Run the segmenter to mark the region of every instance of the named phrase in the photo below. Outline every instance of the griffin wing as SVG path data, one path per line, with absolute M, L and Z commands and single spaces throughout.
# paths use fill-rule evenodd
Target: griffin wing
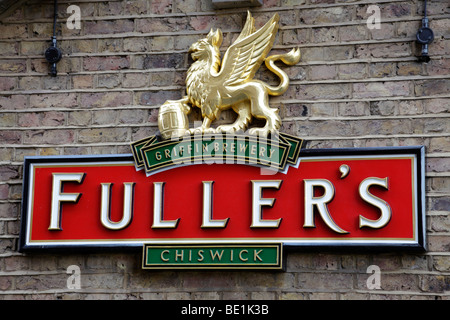
M 247 18 L 243 28 L 240 34 L 236 40 L 235 39 L 235 43 L 239 42 L 241 40 L 251 34 L 255 32 L 254 21 L 254 19 L 249 11 L 247 11 Z
M 238 85 L 247 80 L 252 78 L 255 74 L 271 49 L 273 45 L 278 28 L 279 15 L 275 14 L 263 27 L 256 31 L 254 27 L 254 20 L 251 16 L 250 12 L 248 12 L 247 20 L 241 33 L 234 43 L 229 47 L 224 56 L 220 72 L 215 76 L 216 80 L 228 86 L 234 85 Z

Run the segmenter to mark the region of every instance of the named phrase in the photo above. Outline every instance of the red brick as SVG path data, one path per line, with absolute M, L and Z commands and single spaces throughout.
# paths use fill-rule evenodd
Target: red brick
M 0 131 L 0 141 L 5 144 L 17 144 L 21 142 L 21 136 L 22 138 L 21 132 L 9 130 L 7 131 Z
M 6 203 L 8 202 L 4 203 L 0 203 L 0 218 L 16 218 L 19 216 L 20 216 L 19 204 L 11 203 Z M 1 270 L 1 265 L 0 268 Z
M 31 71 L 40 74 L 45 74 L 45 75 L 49 74 L 50 70 L 50 67 L 48 62 L 43 58 L 32 58 L 31 61 Z
M 28 276 L 24 276 L 16 278 L 15 286 L 17 290 L 28 290 L 41 291 L 53 289 L 54 290 L 56 289 L 67 288 L 67 277 L 61 277 L 61 275 L 55 274 L 41 274 L 40 277 Z
M 17 81 L 17 79 L 13 77 L 0 77 L 0 91 L 7 91 L 12 90 L 15 88 Z
M 337 75 L 336 65 L 311 65 L 310 68 L 309 76 L 309 80 L 315 80 L 334 79 Z
M 181 98 L 181 94 L 177 91 L 164 91 L 160 90 L 162 91 L 151 91 L 140 93 L 139 96 L 140 96 L 139 101 L 141 105 L 159 105 L 163 104 L 166 100 L 174 100 L 179 99 Z
M 327 23 L 348 22 L 349 18 L 352 14 L 353 8 L 346 6 L 341 6 L 339 7 L 317 7 L 319 8 L 300 10 L 299 14 L 301 22 L 310 25 Z
M 127 73 L 129 74 L 124 74 L 123 77 L 122 86 L 127 88 L 130 87 L 138 88 L 140 87 L 144 87 L 148 85 L 150 76 L 149 74 L 137 73 Z
M 195 12 L 196 10 L 198 0 L 185 0 L 183 1 L 176 1 L 176 8 L 175 12 L 179 12 L 186 13 Z
M 426 66 L 427 72 L 428 70 L 428 75 L 446 75 L 450 74 L 450 59 L 448 58 L 443 58 L 439 59 L 432 59 Z
M 14 56 L 19 54 L 19 42 L 15 42 L 5 41 L 4 42 L 0 42 L 0 56 Z
M 23 11 L 21 7 L 15 9 L 9 15 L 2 18 L 2 22 L 13 22 L 18 20 L 22 20 L 24 19 L 24 15 Z
M 156 18 L 148 18 L 146 19 L 136 19 L 136 32 L 146 33 L 157 32 L 169 32 L 174 31 L 172 26 L 168 24 L 168 19 Z
M 45 112 L 42 119 L 41 124 L 45 126 L 60 126 L 65 124 L 65 113 L 63 112 L 59 112 L 54 111 L 50 112 Z
M 450 161 L 448 161 L 448 158 L 431 158 L 427 159 L 426 167 L 426 171 L 429 172 L 446 172 L 450 171 Z
M 348 98 L 350 95 L 350 84 L 314 84 L 312 85 L 299 85 L 297 90 L 296 98 L 301 100 L 310 99 L 333 99 Z
M 433 95 L 446 94 L 450 93 L 450 79 L 433 79 L 431 80 L 427 80 L 419 81 L 415 82 L 415 92 L 416 96 L 429 96 Z
M 87 71 L 96 71 L 113 70 L 128 69 L 130 66 L 130 62 L 129 57 L 117 56 L 111 56 L 99 57 L 85 57 L 83 60 L 83 69 Z
M 0 38 L 3 39 L 11 39 L 11 38 L 15 39 L 22 38 L 26 38 L 27 34 L 27 25 L 25 24 L 3 24 L 5 25 L 0 25 Z
M 150 13 L 159 14 L 171 13 L 172 11 L 172 0 L 153 0 L 150 5 Z
M 13 277 L 12 277 L 2 276 L 4 277 L 0 277 L 0 290 L 8 290 L 12 288 L 12 284 L 14 280 L 13 281 Z
M 72 82 L 73 88 L 78 89 L 89 88 L 93 88 L 94 86 L 94 76 L 92 75 L 76 75 L 72 76 Z
M 0 60 L 0 72 L 9 73 L 21 73 L 26 72 L 27 67 L 26 66 L 26 61 L 24 60 Z
M 50 94 L 32 94 L 30 97 L 30 108 L 38 108 L 59 107 L 73 107 L 78 106 L 77 97 L 76 93 L 54 93 Z
M 132 32 L 134 28 L 134 21 L 130 19 L 128 20 L 118 20 L 110 21 L 106 20 L 92 21 L 85 21 L 83 25 L 84 30 L 85 34 L 90 34 L 88 35 L 97 34 L 114 34 L 121 33 Z
M 81 102 L 80 107 L 85 108 L 110 107 L 114 107 L 132 104 L 132 94 L 129 92 L 98 92 L 96 93 L 83 93 L 81 96 Z
M 123 3 L 121 2 L 104 2 L 98 4 L 98 14 L 101 16 L 116 15 L 120 15 L 123 10 Z
M 390 291 L 410 291 L 415 292 L 419 291 L 419 280 L 417 275 L 413 274 L 401 273 L 396 274 L 384 273 L 381 269 L 381 284 L 381 290 Z M 357 274 L 357 289 L 367 290 L 367 280 L 371 274 L 367 274 Z
M 18 115 L 18 125 L 22 127 L 38 127 L 40 124 L 40 114 L 38 113 L 28 112 L 30 113 L 22 113 Z
M 16 179 L 20 177 L 19 172 L 19 168 L 16 168 L 18 167 L 7 165 L 9 166 L 1 166 L 0 169 L 0 181 L 6 181 L 12 179 Z
M 369 33 L 371 36 L 371 38 L 376 40 L 391 39 L 395 38 L 395 28 L 396 30 L 395 24 L 391 23 L 382 23 L 379 29 L 373 28 L 375 29 L 369 29 Z
M 124 39 L 118 38 L 120 39 L 99 39 L 97 43 L 98 43 L 97 48 L 97 52 L 118 52 L 122 51 L 122 43 Z M 133 38 L 136 39 L 138 38 Z
M 353 84 L 353 96 L 356 98 L 373 98 L 378 97 L 401 96 L 408 96 L 410 93 L 409 86 L 409 82 L 405 81 L 395 81 L 391 82 L 373 82 L 357 83 Z
M 148 1 L 146 0 L 135 0 L 133 1 L 126 1 L 124 4 L 124 12 L 128 12 L 131 14 L 143 14 L 147 13 L 147 7 Z
M 420 289 L 424 291 L 425 292 L 442 293 L 450 289 L 450 284 L 448 276 L 440 275 L 421 275 L 420 278 Z
M 165 54 L 153 54 L 145 56 L 143 63 L 143 69 L 166 68 L 180 68 L 184 66 L 185 58 L 185 54 L 174 53 L 169 55 Z
M 0 187 L 0 200 L 4 200 L 8 199 L 9 195 L 9 185 L 5 184 L 1 184 Z
M 433 259 L 433 268 L 439 271 L 450 271 L 450 257 L 446 256 L 434 256 Z
M 448 99 L 444 98 L 441 99 L 438 98 L 434 99 L 424 100 L 423 104 L 424 104 L 426 114 L 427 113 L 449 113 L 450 111 L 450 106 L 448 102 Z
M 286 30 L 280 31 L 283 40 L 283 44 L 288 45 L 292 45 L 292 44 L 296 45 L 300 44 L 309 43 L 310 41 L 310 29 L 298 29 L 296 30 Z
M 338 73 L 339 79 L 361 79 L 367 76 L 366 68 L 366 64 L 358 63 L 354 63 L 356 64 L 343 64 L 339 65 L 338 69 Z
M 338 31 L 336 28 L 332 27 L 325 27 L 321 28 L 316 28 L 312 29 L 311 40 L 311 42 L 316 43 L 327 42 L 337 42 L 338 40 Z
M 399 62 L 397 65 L 397 75 L 401 76 L 420 75 L 422 74 L 422 65 L 416 62 Z
M 78 141 L 81 143 L 87 143 L 110 142 L 119 142 L 127 140 L 128 132 L 128 128 L 102 128 L 98 129 L 84 129 L 79 131 L 78 136 Z
M 30 24 L 30 34 L 35 38 L 41 38 L 52 34 L 53 28 L 53 24 L 50 22 L 46 23 L 34 23 Z
M 371 58 L 369 57 L 377 58 L 400 57 L 407 57 L 411 56 L 412 52 L 411 47 L 411 42 L 400 42 L 398 43 L 380 43 L 365 45 L 356 45 L 356 57 L 361 58 Z
M 411 15 L 413 8 L 411 4 L 404 2 L 399 3 L 385 4 L 379 4 L 380 11 L 383 18 L 393 18 L 407 16 Z M 370 5 L 361 5 L 356 8 L 356 14 L 357 18 L 366 19 L 373 13 L 367 13 L 367 7 Z
M 402 38 L 407 37 L 415 37 L 418 29 L 421 27 L 422 22 L 418 20 L 416 21 L 397 22 L 397 35 Z
M 28 131 L 24 133 L 24 144 L 31 144 L 35 145 L 44 144 L 52 144 L 56 145 L 65 144 L 69 144 L 74 143 L 74 132 L 71 130 L 31 130 L 33 131 Z
M 11 127 L 15 126 L 16 122 L 16 118 L 14 113 L 0 113 L 0 127 Z
M 73 53 L 93 53 L 97 51 L 97 40 L 83 39 L 79 40 L 71 40 L 70 42 L 70 46 Z
M 341 26 L 339 29 L 339 37 L 340 41 L 356 41 L 363 40 L 367 39 L 367 27 L 364 25 L 358 25 L 354 26 Z
M 316 290 L 321 289 L 333 290 L 351 289 L 353 286 L 353 274 L 335 273 L 311 273 L 303 272 L 297 274 L 298 279 L 298 283 L 296 287 L 304 289 L 312 289 Z
M 205 16 L 200 15 L 198 16 L 191 16 L 189 23 L 190 27 L 197 31 L 208 31 L 212 28 L 216 28 L 219 26 L 224 30 L 235 30 L 237 31 L 242 29 L 242 20 L 243 20 L 241 15 L 203 15 Z M 256 14 L 255 16 L 255 28 L 259 28 L 258 23 L 262 23 L 262 19 L 258 19 Z M 264 24 L 267 20 L 263 22 Z

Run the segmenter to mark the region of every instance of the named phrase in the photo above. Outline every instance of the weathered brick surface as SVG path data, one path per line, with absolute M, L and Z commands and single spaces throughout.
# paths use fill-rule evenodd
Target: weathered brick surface
M 0 17 L 0 180 L 0 299 L 346 299 L 449 299 L 450 295 L 450 166 L 450 75 L 450 14 L 447 1 L 428 1 L 428 14 L 436 38 L 429 48 L 431 60 L 428 64 L 419 64 L 415 56 L 420 54 L 420 46 L 415 43 L 415 34 L 421 23 L 424 1 L 380 1 L 381 29 L 368 29 L 366 22 L 371 1 L 311 0 L 265 0 L 263 8 L 251 8 L 258 28 L 276 12 L 280 15 L 280 28 L 273 51 L 283 52 L 294 46 L 301 47 L 302 59 L 298 65 L 287 69 L 292 83 L 285 94 L 270 101 L 281 110 L 283 132 L 306 138 L 309 148 L 324 148 L 422 145 L 426 146 L 426 175 L 427 253 L 388 253 L 340 252 L 288 253 L 286 272 L 148 272 L 140 269 L 140 254 L 130 252 L 44 255 L 23 255 L 17 252 L 22 192 L 23 160 L 25 156 L 129 153 L 129 143 L 157 132 L 157 109 L 166 99 L 179 99 L 184 93 L 184 78 L 191 59 L 186 52 L 191 44 L 214 28 L 221 28 L 224 33 L 223 48 L 228 47 L 237 36 L 245 21 L 246 9 L 214 10 L 209 0 L 168 0 L 104 1 L 72 1 L 81 8 L 81 29 L 70 30 L 65 25 L 67 2 L 59 5 L 58 45 L 63 49 L 63 58 L 58 64 L 58 78 L 52 78 L 42 52 L 50 45 L 53 8 L 51 1 L 25 3 Z M 82 277 L 80 290 L 66 289 L 68 265 L 79 265 Z M 372 264 L 381 268 L 381 289 L 368 289 L 366 270 Z M 275 80 L 263 66 L 259 78 L 269 82 Z M 220 121 L 229 121 L 225 114 Z

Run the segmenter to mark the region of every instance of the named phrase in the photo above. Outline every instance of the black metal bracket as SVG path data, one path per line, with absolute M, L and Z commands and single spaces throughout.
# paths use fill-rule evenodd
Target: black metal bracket
M 431 60 L 428 54 L 428 45 L 432 42 L 434 38 L 434 34 L 432 29 L 429 26 L 429 21 L 427 15 L 427 0 L 424 0 L 424 17 L 422 20 L 422 26 L 418 31 L 416 35 L 416 41 L 421 44 L 422 44 L 422 49 L 421 56 L 418 57 L 419 61 L 419 62 L 423 62 L 427 63 Z
M 56 42 L 56 38 L 54 35 L 52 38 L 52 44 L 45 52 L 45 57 L 48 62 L 51 63 L 51 73 L 50 71 L 51 76 L 57 76 L 56 63 L 60 61 L 62 54 L 61 50 L 57 47 Z
M 57 47 L 56 34 L 57 11 L 57 0 L 55 0 L 54 3 L 54 18 L 53 31 L 53 35 L 51 39 L 52 43 L 50 47 L 45 51 L 45 57 L 46 59 L 51 65 L 50 75 L 54 77 L 57 75 L 56 63 L 60 61 L 61 60 L 62 54 L 61 50 Z

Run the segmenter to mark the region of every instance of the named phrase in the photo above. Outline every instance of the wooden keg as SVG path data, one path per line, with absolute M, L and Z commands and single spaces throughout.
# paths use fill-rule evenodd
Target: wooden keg
M 168 100 L 161 106 L 159 111 L 158 118 L 158 125 L 161 135 L 163 139 L 168 139 L 183 136 L 186 131 L 189 127 L 189 123 L 186 110 L 187 106 L 183 104 L 182 100 Z

